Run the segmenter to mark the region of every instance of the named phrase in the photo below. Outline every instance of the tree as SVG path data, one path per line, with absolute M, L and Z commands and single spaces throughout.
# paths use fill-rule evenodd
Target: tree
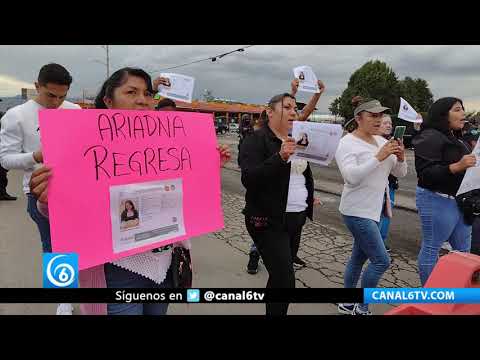
M 352 74 L 349 80 L 347 87 L 339 98 L 335 99 L 331 104 L 331 108 L 338 109 L 338 114 L 345 118 L 352 118 L 354 110 L 350 100 L 355 96 L 359 95 L 366 99 L 372 98 L 380 101 L 383 105 L 388 107 L 395 111 L 399 108 L 400 89 L 400 85 L 396 75 L 392 69 L 385 63 L 377 60 L 378 61 L 370 61 L 366 63 Z
M 429 88 L 427 81 L 421 78 L 413 79 L 410 77 L 406 77 L 404 80 L 400 81 L 400 92 L 402 97 L 418 112 L 427 112 L 429 108 L 433 103 L 433 96 Z
M 329 107 L 329 111 L 334 115 L 339 115 L 340 113 L 340 98 L 335 98 L 332 103 L 331 103 Z

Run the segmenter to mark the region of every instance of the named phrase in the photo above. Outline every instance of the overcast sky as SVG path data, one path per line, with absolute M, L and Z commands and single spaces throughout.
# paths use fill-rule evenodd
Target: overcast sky
M 391 45 L 379 46 L 357 45 L 353 46 L 339 45 L 256 45 L 243 52 L 238 52 L 213 62 L 207 61 L 169 71 L 192 76 L 196 79 L 194 98 L 201 98 L 204 89 L 210 89 L 214 96 L 246 102 L 263 104 L 273 95 L 289 90 L 293 67 L 301 65 L 311 65 L 318 77 L 325 82 L 327 90 L 320 100 L 317 108 L 322 112 L 328 112 L 329 103 L 343 91 L 352 72 L 369 60 L 382 60 L 392 67 L 400 80 L 407 76 L 426 79 L 435 98 L 446 96 L 455 96 L 464 99 L 467 110 L 480 110 L 480 46 L 473 45 L 451 46 Z M 38 46 L 0 46 L 0 96 L 19 96 L 21 87 L 32 87 L 41 66 L 50 62 L 60 63 L 70 71 L 74 79 L 69 96 L 81 97 L 83 89 L 94 95 L 106 77 L 106 67 L 93 60 L 105 61 L 105 51 L 99 46 Z M 111 73 L 124 66 L 135 66 L 144 68 L 153 76 L 158 75 L 158 71 L 169 67 L 212 56 L 236 49 L 246 45 L 157 45 L 153 46 L 127 45 L 110 46 Z M 308 100 L 308 94 L 299 93 L 298 100 L 303 101 Z

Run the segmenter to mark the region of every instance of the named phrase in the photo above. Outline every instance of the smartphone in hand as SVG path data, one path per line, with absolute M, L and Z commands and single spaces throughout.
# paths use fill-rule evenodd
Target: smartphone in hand
M 396 126 L 394 132 L 393 138 L 396 140 L 402 140 L 406 129 L 406 126 Z

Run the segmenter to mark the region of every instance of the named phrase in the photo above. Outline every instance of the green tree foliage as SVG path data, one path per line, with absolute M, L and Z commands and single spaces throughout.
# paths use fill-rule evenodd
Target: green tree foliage
M 358 95 L 366 99 L 377 99 L 385 106 L 390 107 L 392 115 L 398 112 L 401 97 L 408 101 L 417 111 L 423 113 L 427 111 L 429 107 L 433 102 L 433 96 L 426 81 L 420 78 L 414 79 L 407 77 L 403 80 L 399 80 L 394 71 L 384 62 L 377 60 L 367 62 L 352 74 L 349 80 L 347 87 L 343 92 L 341 96 L 333 100 L 329 108 L 330 112 L 335 115 L 339 115 L 345 118 L 353 118 L 353 109 L 351 101 L 353 97 Z
M 400 81 L 400 85 L 401 95 L 417 112 L 427 112 L 429 108 L 433 103 L 433 95 L 430 90 L 427 81 L 421 78 L 413 79 L 407 76 L 404 80 Z

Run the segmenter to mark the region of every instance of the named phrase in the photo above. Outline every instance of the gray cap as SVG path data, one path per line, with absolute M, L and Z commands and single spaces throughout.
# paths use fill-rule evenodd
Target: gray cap
M 352 118 L 350 119 L 345 119 L 343 124 L 343 128 L 346 129 L 347 129 L 347 128 L 355 119 L 356 118 Z
M 356 107 L 354 111 L 354 115 L 357 116 L 360 112 L 365 111 L 367 111 L 373 113 L 381 113 L 387 110 L 390 110 L 390 108 L 382 106 L 380 102 L 377 100 L 372 100 L 367 102 L 366 102 Z

